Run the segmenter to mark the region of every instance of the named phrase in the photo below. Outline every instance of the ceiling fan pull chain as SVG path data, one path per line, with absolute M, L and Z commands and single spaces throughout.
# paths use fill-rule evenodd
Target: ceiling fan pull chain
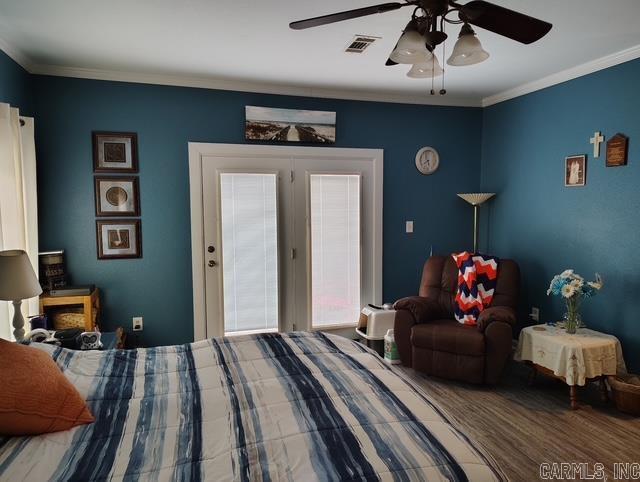
M 442 72 L 442 87 L 440 91 L 440 95 L 444 95 L 446 94 L 445 83 L 445 78 L 446 70 L 448 69 L 444 68 Z M 442 52 L 443 50 L 442 56 L 443 62 L 445 61 L 446 57 L 446 42 L 443 42 L 442 47 Z M 445 30 L 445 26 L 443 25 L 442 31 L 444 32 Z
M 435 95 L 434 83 L 435 83 L 434 71 L 435 65 L 435 55 L 432 55 L 431 61 L 432 63 L 431 85 L 431 89 L 430 93 L 431 95 Z

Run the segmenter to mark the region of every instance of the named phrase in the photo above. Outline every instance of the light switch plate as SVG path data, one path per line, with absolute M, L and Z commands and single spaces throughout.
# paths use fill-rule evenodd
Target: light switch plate
M 406 221 L 406 233 L 413 233 L 414 227 L 413 221 Z
M 529 315 L 531 319 L 535 321 L 539 321 L 540 315 L 540 311 L 538 307 L 533 307 L 531 308 L 531 312 Z

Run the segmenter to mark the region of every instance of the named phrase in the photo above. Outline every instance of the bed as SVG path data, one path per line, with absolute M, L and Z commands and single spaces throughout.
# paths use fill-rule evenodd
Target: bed
M 390 369 L 377 355 L 353 340 L 317 332 L 300 332 L 284 334 L 273 333 L 207 340 L 185 345 L 132 350 L 74 351 L 33 343 L 49 353 L 86 400 L 97 421 L 68 431 L 38 436 L 0 438 L 0 480 L 137 480 L 286 481 L 341 480 L 428 480 L 483 481 L 506 480 L 498 468 L 482 450 L 452 424 L 445 413 L 400 372 Z

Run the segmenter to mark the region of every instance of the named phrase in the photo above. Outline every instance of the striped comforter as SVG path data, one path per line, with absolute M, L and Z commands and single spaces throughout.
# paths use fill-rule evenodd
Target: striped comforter
M 472 442 L 452 426 L 443 412 L 411 383 L 387 367 L 378 357 L 357 343 L 338 336 L 301 332 L 286 334 L 264 334 L 203 341 L 187 345 L 141 349 L 80 352 L 34 344 L 50 353 L 87 401 L 97 421 L 68 431 L 33 437 L 0 438 L 0 479 L 9 481 L 76 480 L 302 481 L 325 480 L 471 480 L 476 481 L 503 480 L 503 476 Z

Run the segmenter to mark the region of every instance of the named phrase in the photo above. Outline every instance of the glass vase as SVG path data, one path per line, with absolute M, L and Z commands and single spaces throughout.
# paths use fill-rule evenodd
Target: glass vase
M 576 311 L 568 311 L 564 316 L 564 320 L 566 333 L 571 334 L 575 334 L 578 328 L 582 327 L 582 319 L 580 313 Z

